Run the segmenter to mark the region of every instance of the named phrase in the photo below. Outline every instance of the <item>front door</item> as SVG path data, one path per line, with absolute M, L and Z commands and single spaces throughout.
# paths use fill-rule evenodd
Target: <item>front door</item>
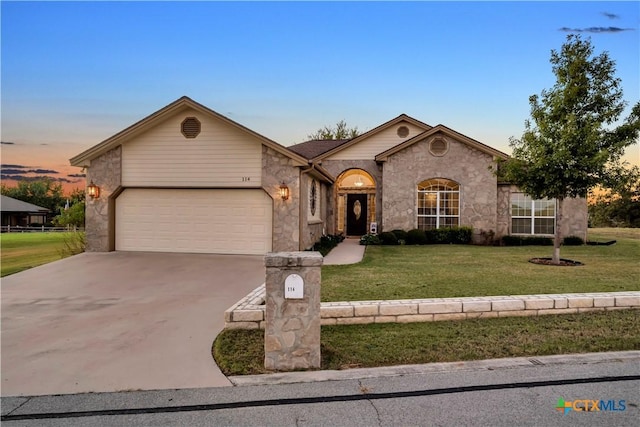
M 347 194 L 347 211 L 346 234 L 353 236 L 361 236 L 367 233 L 367 194 Z

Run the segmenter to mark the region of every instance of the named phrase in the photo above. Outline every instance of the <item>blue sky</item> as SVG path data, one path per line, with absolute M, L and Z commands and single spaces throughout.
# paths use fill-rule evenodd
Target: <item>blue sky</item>
M 68 158 L 94 145 L 181 96 L 185 95 L 286 146 L 303 141 L 310 132 L 342 119 L 366 131 L 404 112 L 433 126 L 440 123 L 508 153 L 508 138 L 522 135 L 524 121 L 529 115 L 528 97 L 555 83 L 549 62 L 550 50 L 560 48 L 570 29 L 606 28 L 581 33 L 590 38 L 598 53 L 606 50 L 617 63 L 617 74 L 622 80 L 626 99 L 631 105 L 640 99 L 640 2 L 239 2 L 1 2 L 2 45 L 2 162 L 61 169 L 68 166 Z M 637 145 L 627 158 L 637 163 Z

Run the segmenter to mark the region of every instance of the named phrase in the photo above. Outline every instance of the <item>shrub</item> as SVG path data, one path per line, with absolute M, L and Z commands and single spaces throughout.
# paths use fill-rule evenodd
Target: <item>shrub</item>
M 585 244 L 584 240 L 578 236 L 568 236 L 563 239 L 563 245 L 570 246 L 580 246 Z
M 77 232 L 70 232 L 64 234 L 63 241 L 64 247 L 60 251 L 60 255 L 63 257 L 76 255 L 84 252 L 86 244 L 85 233 L 76 231 Z
M 491 229 L 489 230 L 481 230 L 480 232 L 480 236 L 481 236 L 483 240 L 481 244 L 483 244 L 489 246 L 494 244 L 495 232 Z
M 451 227 L 451 239 L 450 243 L 459 244 L 470 244 L 472 241 L 473 231 L 473 227 L 468 227 L 462 226 L 464 227 Z
M 321 237 L 319 241 L 314 244 L 311 250 L 320 252 L 324 257 L 337 245 L 344 240 L 344 235 L 326 235 Z
M 431 229 L 426 231 L 425 233 L 428 244 L 439 244 L 446 243 L 447 237 L 447 230 L 443 228 L 439 229 Z
M 547 237 L 531 236 L 502 236 L 502 244 L 505 246 L 527 246 L 531 245 L 544 246 L 549 246 L 553 245 L 553 240 Z
M 394 233 L 392 232 L 384 232 L 379 235 L 380 240 L 383 245 L 398 245 L 399 243 L 398 239 Z
M 364 234 L 360 239 L 360 245 L 380 245 L 381 241 L 377 234 Z
M 401 241 L 406 242 L 408 233 L 407 232 L 403 230 L 398 229 L 396 230 L 392 230 L 392 232 L 396 237 L 399 242 Z
M 427 230 L 426 233 L 427 242 L 431 244 L 470 244 L 472 240 L 473 229 L 470 227 L 446 227 L 443 228 Z
M 427 243 L 427 237 L 424 231 L 419 229 L 413 229 L 408 231 L 407 235 L 406 244 L 411 245 L 423 245 Z

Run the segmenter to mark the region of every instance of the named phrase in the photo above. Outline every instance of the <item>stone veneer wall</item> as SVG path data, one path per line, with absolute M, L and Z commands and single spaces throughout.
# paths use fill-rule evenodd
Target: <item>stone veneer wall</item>
M 300 251 L 300 229 L 299 225 L 300 211 L 300 169 L 296 167 L 291 159 L 263 145 L 262 150 L 262 187 L 273 200 L 273 234 L 272 252 L 291 251 Z M 284 202 L 279 195 L 279 187 L 283 181 L 290 189 L 290 198 Z
M 382 204 L 383 208 L 382 231 L 397 229 L 409 230 L 417 227 L 417 184 L 430 178 L 446 178 L 460 183 L 460 225 L 474 227 L 474 240 L 479 240 L 480 231 L 496 230 L 497 212 L 497 179 L 488 168 L 494 164 L 492 156 L 470 147 L 451 138 L 447 137 L 449 145 L 448 152 L 442 156 L 434 156 L 429 151 L 430 138 L 416 143 L 393 155 L 384 164 L 383 184 L 384 190 Z
M 300 224 L 301 232 L 301 243 L 300 250 L 306 250 L 311 248 L 322 237 L 325 226 L 325 220 L 327 216 L 327 210 L 326 195 L 327 191 L 326 183 L 316 179 L 318 186 L 318 204 L 317 208 L 320 213 L 320 220 L 313 220 L 309 219 L 309 191 L 311 182 L 314 178 L 308 174 L 303 173 L 301 177 L 301 194 L 300 198 L 301 212 L 301 220 Z
M 563 219 L 561 225 L 561 232 L 563 237 L 572 236 L 577 236 L 581 238 L 585 241 L 587 240 L 588 218 L 587 199 L 578 197 L 580 198 L 575 198 L 565 199 L 563 203 Z M 512 193 L 521 192 L 515 185 L 505 184 L 498 185 L 498 216 L 495 239 L 498 239 L 503 236 L 510 234 L 511 211 L 511 205 L 510 201 Z
M 321 329 L 320 310 L 320 291 L 322 255 L 316 252 L 282 252 L 266 254 L 265 259 L 266 272 L 265 295 L 265 329 L 264 342 L 265 356 L 264 367 L 270 370 L 288 370 L 319 368 L 321 361 L 320 333 Z M 287 298 L 285 288 L 287 279 L 296 274 L 301 281 L 302 293 L 301 298 Z
M 344 172 L 350 169 L 361 169 L 367 172 L 374 178 L 376 187 L 376 221 L 380 224 L 382 220 L 382 205 L 381 203 L 383 191 L 383 182 L 382 169 L 381 165 L 377 164 L 375 160 L 323 160 L 322 167 L 337 179 Z M 333 190 L 328 196 L 330 201 L 330 205 L 327 217 L 326 224 L 328 234 L 336 234 L 337 221 L 336 217 L 337 211 L 336 199 L 337 193 L 337 182 Z
M 120 145 L 91 161 L 86 178 L 87 183 L 92 182 L 100 188 L 100 195 L 98 199 L 87 198 L 85 215 L 86 247 L 86 252 L 106 252 L 114 249 L 115 228 L 115 200 L 121 189 L 121 163 L 122 155 Z
M 586 198 L 577 198 L 565 199 L 563 203 L 563 218 L 561 222 L 561 232 L 563 236 L 577 236 L 581 238 L 586 242 L 587 241 L 588 219 L 588 211 Z
M 511 192 L 518 190 L 515 186 L 508 184 L 498 184 L 497 211 L 497 221 L 494 239 L 498 240 L 502 237 L 510 234 L 511 210 L 511 201 L 510 203 Z

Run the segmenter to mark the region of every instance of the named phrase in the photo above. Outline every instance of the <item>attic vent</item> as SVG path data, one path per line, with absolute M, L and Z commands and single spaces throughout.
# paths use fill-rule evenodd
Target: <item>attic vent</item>
M 430 153 L 435 156 L 443 156 L 448 150 L 448 146 L 447 142 L 443 139 L 442 138 L 438 138 L 431 141 L 429 149 Z
M 402 138 L 406 138 L 409 134 L 409 130 L 407 126 L 400 126 L 397 130 L 397 135 Z
M 187 138 L 196 138 L 199 134 L 201 130 L 201 123 L 197 118 L 193 117 L 187 117 L 181 124 L 181 131 L 183 135 Z

